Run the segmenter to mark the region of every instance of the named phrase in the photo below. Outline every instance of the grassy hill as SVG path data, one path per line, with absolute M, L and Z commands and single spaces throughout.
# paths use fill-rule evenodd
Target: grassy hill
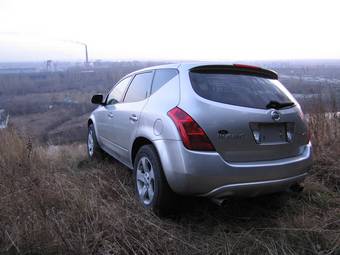
M 219 207 L 204 199 L 190 198 L 181 198 L 177 200 L 178 212 L 166 218 L 160 218 L 140 207 L 136 201 L 130 171 L 114 160 L 108 159 L 98 162 L 88 162 L 83 144 L 76 144 L 57 146 L 40 145 L 10 129 L 0 131 L 0 254 L 340 254 L 340 151 L 339 120 L 331 120 L 320 115 L 312 115 L 310 120 L 316 154 L 313 168 L 305 183 L 305 191 L 300 194 L 279 194 L 249 199 L 229 198 L 223 206 Z
M 283 66 L 276 70 L 282 75 L 282 80 L 291 92 L 299 94 L 299 100 L 308 115 L 315 155 L 313 168 L 305 182 L 304 192 L 300 194 L 278 194 L 250 199 L 230 198 L 221 208 L 205 199 L 191 198 L 179 198 L 177 202 L 178 212 L 166 218 L 160 218 L 140 207 L 135 199 L 132 176 L 129 170 L 114 160 L 108 158 L 99 162 L 88 162 L 85 149 L 86 118 L 94 106 L 89 103 L 91 95 L 98 92 L 105 93 L 124 74 L 154 63 L 120 63 L 108 67 L 85 73 L 77 69 L 57 73 L 5 74 L 0 75 L 0 106 L 10 113 L 10 129 L 0 130 L 0 254 L 235 254 L 340 254 L 340 118 L 323 113 L 340 111 L 340 87 L 339 66 L 327 66 L 323 65 L 302 67 Z

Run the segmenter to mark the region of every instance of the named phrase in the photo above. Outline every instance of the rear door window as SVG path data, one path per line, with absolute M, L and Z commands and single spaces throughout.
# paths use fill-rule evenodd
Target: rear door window
M 148 95 L 150 91 L 151 84 L 153 76 L 153 72 L 147 72 L 145 73 L 137 74 L 132 81 L 129 87 L 125 97 L 124 102 L 135 102 L 144 100 Z
M 217 102 L 239 106 L 255 108 L 266 109 L 267 104 L 271 101 L 276 101 L 282 103 L 292 102 L 288 92 L 278 80 L 260 77 L 252 75 L 234 74 L 218 72 L 202 72 L 192 71 L 189 73 L 192 86 L 195 92 L 200 96 L 206 99 Z

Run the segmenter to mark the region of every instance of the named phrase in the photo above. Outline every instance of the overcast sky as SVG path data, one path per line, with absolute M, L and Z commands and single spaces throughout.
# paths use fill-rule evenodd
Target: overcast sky
M 57 60 L 76 60 L 84 58 L 83 47 L 69 41 L 80 41 L 88 43 L 90 59 L 112 59 L 175 60 L 234 60 L 295 59 L 340 58 L 340 1 L 322 0 L 267 0 L 232 1 L 198 0 L 193 1 L 185 0 L 135 0 L 113 0 L 109 1 L 99 0 L 92 1 L 80 0 L 0 0 L 0 61 L 19 61 L 52 59 Z

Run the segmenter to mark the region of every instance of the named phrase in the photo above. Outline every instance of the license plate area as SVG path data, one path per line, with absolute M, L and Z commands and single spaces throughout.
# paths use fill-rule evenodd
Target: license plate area
M 287 124 L 285 123 L 253 123 L 252 122 L 251 127 L 256 143 L 261 144 L 281 144 L 286 143 L 288 142 L 287 135 Z

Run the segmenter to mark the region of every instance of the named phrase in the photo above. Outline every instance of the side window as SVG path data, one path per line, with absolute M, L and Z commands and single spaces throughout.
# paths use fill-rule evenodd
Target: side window
M 115 86 L 114 87 L 108 96 L 106 102 L 106 104 L 114 104 L 122 101 L 124 93 L 131 79 L 131 77 L 128 77 L 121 81 Z
M 134 78 L 130 85 L 125 97 L 124 102 L 135 102 L 143 100 L 146 98 L 150 89 L 153 76 L 153 72 L 149 72 L 145 73 L 137 74 Z
M 158 69 L 160 70 L 156 70 L 152 86 L 152 90 L 151 94 L 152 94 L 162 87 L 165 84 L 177 75 L 178 73 L 176 69 Z

